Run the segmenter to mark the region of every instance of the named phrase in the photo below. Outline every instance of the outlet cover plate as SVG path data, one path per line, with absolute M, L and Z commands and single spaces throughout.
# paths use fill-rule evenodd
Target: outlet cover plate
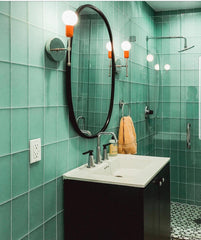
M 41 160 L 41 139 L 40 138 L 36 139 L 30 140 L 30 164 L 35 163 L 33 162 L 37 162 Z

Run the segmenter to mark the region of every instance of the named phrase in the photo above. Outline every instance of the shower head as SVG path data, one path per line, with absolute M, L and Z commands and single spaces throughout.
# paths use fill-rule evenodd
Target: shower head
M 177 51 L 179 52 L 183 52 L 195 47 L 194 45 L 190 47 L 185 46 L 184 49 Z

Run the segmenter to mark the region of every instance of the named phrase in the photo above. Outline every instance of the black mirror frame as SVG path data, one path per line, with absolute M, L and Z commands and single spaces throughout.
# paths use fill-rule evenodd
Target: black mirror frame
M 77 123 L 73 108 L 72 96 L 71 85 L 71 66 L 68 66 L 67 63 L 68 56 L 67 55 L 66 62 L 66 80 L 67 84 L 66 86 L 67 94 L 67 98 L 69 109 L 69 117 L 72 124 L 76 132 L 81 136 L 85 138 L 96 138 L 99 132 L 101 132 L 105 131 L 110 121 L 112 113 L 114 100 L 115 80 L 115 60 L 113 44 L 113 39 L 111 29 L 108 21 L 104 14 L 97 8 L 95 6 L 88 4 L 86 4 L 81 6 L 75 11 L 77 12 L 79 18 L 79 13 L 86 7 L 90 8 L 94 10 L 101 16 L 105 23 L 108 31 L 112 47 L 112 81 L 111 94 L 110 105 L 106 121 L 104 125 L 100 131 L 95 134 L 91 136 L 85 135 L 80 129 Z M 72 36 L 70 43 L 70 48 L 72 48 L 73 38 Z M 70 60 L 71 58 L 71 52 L 73 51 L 70 51 Z

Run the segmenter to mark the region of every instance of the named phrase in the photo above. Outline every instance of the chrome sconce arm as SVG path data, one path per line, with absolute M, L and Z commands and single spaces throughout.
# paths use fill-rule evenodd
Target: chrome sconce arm
M 62 40 L 58 38 L 55 38 L 48 40 L 46 44 L 46 50 L 48 54 L 54 61 L 58 62 L 63 60 L 65 56 L 65 51 L 67 51 L 68 55 L 67 53 L 68 57 L 67 66 L 71 66 L 71 58 L 70 60 L 71 52 L 71 38 L 68 39 L 67 44 L 67 48 L 65 48 Z

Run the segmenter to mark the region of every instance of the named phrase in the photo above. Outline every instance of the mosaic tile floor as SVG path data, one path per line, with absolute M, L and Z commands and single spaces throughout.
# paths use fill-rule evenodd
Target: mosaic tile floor
M 201 240 L 201 206 L 197 206 L 186 204 L 177 203 L 172 201 L 171 206 L 171 239 L 174 240 Z

